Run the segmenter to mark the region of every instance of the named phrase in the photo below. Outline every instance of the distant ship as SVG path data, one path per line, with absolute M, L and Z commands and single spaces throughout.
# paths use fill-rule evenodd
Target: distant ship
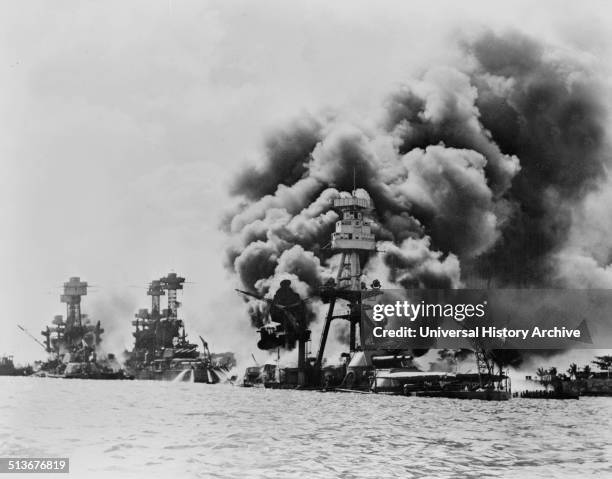
M 15 367 L 12 356 L 0 356 L 0 376 L 21 376 L 28 375 L 32 373 L 32 369 L 30 366 L 24 367 Z
M 61 315 L 55 315 L 51 325 L 46 327 L 41 333 L 44 338 L 44 344 L 39 341 L 31 335 L 22 326 L 18 327 L 43 347 L 49 355 L 48 360 L 40 364 L 34 375 L 42 377 L 53 377 L 87 379 L 130 379 L 112 354 L 99 358 L 97 350 L 104 332 L 99 321 L 94 324 L 87 315 L 81 312 L 81 297 L 87 295 L 88 284 L 77 277 L 72 277 L 63 286 L 63 293 L 60 298 L 67 306 L 66 319 Z
M 136 379 L 149 380 L 182 381 L 213 384 L 229 379 L 228 372 L 236 365 L 233 353 L 211 354 L 207 343 L 200 337 L 203 349 L 201 353 L 198 349 L 198 345 L 190 342 L 187 338 L 183 320 L 178 318 L 178 309 L 181 305 L 177 300 L 177 291 L 183 289 L 184 278 L 178 276 L 173 272 L 164 277 L 150 282 L 147 294 L 152 298 L 151 312 L 147 309 L 140 309 L 133 320 L 135 342 L 132 351 L 127 352 L 126 368 Z M 162 311 L 160 305 L 161 297 L 167 294 L 168 307 Z

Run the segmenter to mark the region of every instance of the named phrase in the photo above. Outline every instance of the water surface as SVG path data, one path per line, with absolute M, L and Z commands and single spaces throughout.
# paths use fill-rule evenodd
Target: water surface
M 575 401 L 513 399 L 505 403 L 369 395 L 250 389 L 221 385 L 143 381 L 98 381 L 0 377 L 0 456 L 69 456 L 72 477 L 265 478 L 413 478 L 424 477 L 447 478 L 485 477 L 534 478 L 612 477 L 612 398 L 585 398 Z

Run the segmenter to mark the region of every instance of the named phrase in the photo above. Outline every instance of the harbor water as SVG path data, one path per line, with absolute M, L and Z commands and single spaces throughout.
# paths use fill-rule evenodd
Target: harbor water
M 515 399 L 505 402 L 493 402 L 399 397 L 379 395 L 255 389 L 184 382 L 124 381 L 99 381 L 0 377 L 0 457 L 69 457 L 71 477 L 270 478 L 333 477 L 344 478 L 413 478 L 424 477 L 447 478 L 486 477 L 535 478 L 612 477 L 612 398 L 585 398 L 569 401 Z

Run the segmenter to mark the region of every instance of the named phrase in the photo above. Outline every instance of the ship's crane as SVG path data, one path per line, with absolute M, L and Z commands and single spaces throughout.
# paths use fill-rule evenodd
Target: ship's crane
M 270 349 L 279 346 L 283 346 L 292 347 L 292 344 L 284 344 L 287 340 L 291 343 L 291 337 L 287 337 L 287 329 L 294 331 L 300 331 L 303 327 L 301 319 L 296 316 L 296 309 L 301 308 L 308 299 L 303 300 L 296 294 L 295 298 L 289 298 L 290 304 L 282 304 L 277 296 L 273 299 L 267 298 L 261 295 L 238 289 L 234 289 L 239 293 L 267 303 L 271 311 L 273 310 L 284 317 L 282 322 L 277 322 L 272 319 L 273 313 L 267 315 L 265 320 L 259 331 L 262 336 L 260 343 L 260 349 Z M 284 280 L 281 284 L 281 290 L 290 287 L 290 280 Z
M 258 345 L 259 349 L 269 350 L 282 347 L 290 349 L 294 347 L 297 341 L 298 347 L 298 386 L 306 386 L 307 378 L 307 358 L 306 345 L 310 338 L 311 332 L 306 325 L 306 311 L 305 304 L 308 299 L 304 300 L 292 289 L 290 280 L 286 279 L 281 281 L 280 286 L 272 299 L 266 298 L 260 295 L 240 290 L 235 290 L 242 294 L 269 303 L 269 314 L 259 330 L 260 338 Z
M 26 329 L 22 326 L 18 324 L 17 327 L 21 330 L 28 336 L 38 344 L 44 349 L 48 352 L 48 347 L 36 338 Z

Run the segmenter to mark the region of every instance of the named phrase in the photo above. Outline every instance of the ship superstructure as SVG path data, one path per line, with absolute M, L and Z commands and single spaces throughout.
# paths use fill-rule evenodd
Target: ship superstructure
M 71 378 L 96 379 L 122 379 L 126 377 L 112 354 L 102 358 L 98 357 L 98 348 L 101 342 L 104 331 L 99 320 L 94 323 L 87 314 L 82 312 L 81 303 L 82 297 L 87 295 L 89 284 L 78 277 L 72 277 L 63 284 L 63 292 L 60 296 L 60 301 L 66 304 L 66 317 L 57 314 L 52 321 L 41 333 L 44 338 L 43 345 L 50 358 L 42 364 L 37 375 Z M 26 330 L 20 326 L 22 330 L 28 334 Z
M 87 295 L 88 283 L 78 277 L 72 277 L 63 286 L 63 292 L 60 296 L 60 300 L 66 304 L 66 317 L 55 315 L 51 325 L 46 327 L 41 333 L 43 335 L 46 351 L 56 359 L 62 359 L 69 354 L 72 359 L 82 361 L 95 360 L 95 349 L 100 343 L 103 330 L 99 321 L 93 324 L 89 317 L 81 311 L 81 297 Z
M 358 197 L 354 191 L 350 196 L 346 195 L 334 200 L 334 209 L 340 212 L 341 218 L 336 222 L 335 229 L 331 239 L 331 247 L 333 251 L 338 252 L 341 256 L 336 278 L 337 288 L 353 291 L 358 291 L 362 290 L 361 279 L 361 267 L 362 259 L 370 253 L 376 251 L 376 240 L 371 229 L 371 222 L 366 215 L 371 209 L 371 203 L 368 197 Z
M 99 321 L 94 325 L 88 316 L 81 311 L 81 298 L 87 294 L 88 285 L 86 281 L 81 281 L 79 277 L 72 277 L 63 286 L 63 293 L 60 297 L 61 302 L 66 303 L 66 317 L 55 315 L 51 326 L 47 326 L 41 333 L 44 337 L 47 352 L 58 358 L 63 358 L 70 356 L 69 360 L 84 362 L 89 361 L 95 361 L 95 349 L 100 343 L 103 330 Z
M 178 292 L 182 290 L 186 279 L 174 273 L 170 273 L 164 277 L 150 282 L 146 293 L 151 297 L 151 310 L 141 308 L 135 315 L 133 324 L 134 347 L 128 354 L 128 369 L 138 379 L 163 380 L 172 380 L 183 379 L 187 381 L 210 383 L 217 383 L 233 365 L 233 355 L 226 355 L 221 358 L 211 354 L 205 341 L 200 337 L 202 344 L 202 352 L 198 350 L 198 345 L 188 340 L 183 320 L 179 316 L 179 309 L 181 304 L 178 300 Z M 161 310 L 161 296 L 167 296 L 167 307 Z
M 261 339 L 257 345 L 262 349 L 274 349 L 280 347 L 291 349 L 297 341 L 298 347 L 298 355 L 297 368 L 284 368 L 279 376 L 284 376 L 284 385 L 303 387 L 336 386 L 344 379 L 345 365 L 338 367 L 324 366 L 324 354 L 331 323 L 335 319 L 349 320 L 350 334 L 349 347 L 351 354 L 345 354 L 348 359 L 357 348 L 357 328 L 361 320 L 361 302 L 364 294 L 377 294 L 381 284 L 375 280 L 370 289 L 362 282 L 362 267 L 369 255 L 376 251 L 376 241 L 368 214 L 371 209 L 371 202 L 366 192 L 362 190 L 356 190 L 351 193 L 343 192 L 333 203 L 333 208 L 341 214 L 331 238 L 331 251 L 340 256 L 336 275 L 323 285 L 320 290 L 320 297 L 328 306 L 325 322 L 316 358 L 308 359 L 306 346 L 310 338 L 310 331 L 306 327 L 304 300 L 291 289 L 290 280 L 283 280 L 273 299 L 268 299 L 247 291 L 238 291 L 243 294 L 268 302 L 270 320 L 260 328 Z M 341 301 L 345 309 L 337 311 Z
M 369 287 L 362 281 L 363 267 L 369 256 L 376 252 L 376 239 L 373 233 L 369 214 L 372 209 L 372 203 L 367 193 L 362 190 L 354 190 L 350 194 L 344 193 L 334 200 L 334 209 L 340 213 L 341 217 L 336 223 L 331 239 L 331 250 L 340 256 L 335 281 L 330 280 L 320 290 L 321 298 L 328 307 L 314 368 L 321 369 L 323 365 L 325 348 L 331 323 L 336 319 L 342 319 L 349 322 L 349 352 L 345 356 L 348 369 L 341 383 L 351 388 L 361 386 L 365 387 L 368 383 L 368 375 L 372 367 L 371 352 L 359 352 L 359 361 L 354 354 L 358 351 L 357 338 L 357 331 L 362 319 L 362 299 L 367 296 L 379 294 L 380 282 L 375 279 Z M 323 385 L 332 385 L 337 382 L 337 376 L 323 373 L 321 380 Z M 405 363 L 405 355 L 398 359 L 398 365 Z M 341 302 L 345 308 L 336 312 Z

